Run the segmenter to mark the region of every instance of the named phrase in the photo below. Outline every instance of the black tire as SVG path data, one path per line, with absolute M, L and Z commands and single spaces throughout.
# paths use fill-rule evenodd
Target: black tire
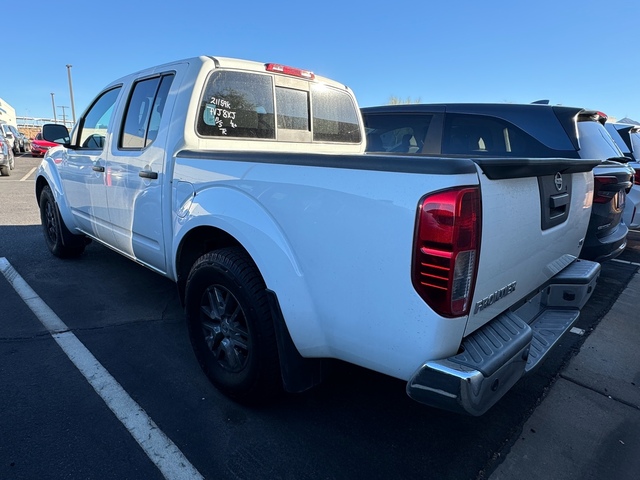
M 195 262 L 187 279 L 185 297 L 186 315 L 190 338 L 196 356 L 203 370 L 213 384 L 223 393 L 236 401 L 253 404 L 262 403 L 271 399 L 282 391 L 282 384 L 274 326 L 265 289 L 265 284 L 257 268 L 247 253 L 237 246 L 206 253 Z
M 7 166 L 0 166 L 0 175 L 3 176 L 9 176 L 10 174 L 10 169 L 9 165 L 5 165 Z
M 62 221 L 54 196 L 49 186 L 45 186 L 41 192 L 39 204 L 41 221 L 45 242 L 53 255 L 62 258 L 69 258 L 76 257 L 82 254 L 85 248 L 86 244 L 84 237 L 71 234 Z

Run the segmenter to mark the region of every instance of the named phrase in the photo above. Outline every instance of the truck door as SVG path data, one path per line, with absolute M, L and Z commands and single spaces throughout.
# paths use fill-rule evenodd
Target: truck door
M 166 125 L 162 121 L 163 113 L 169 90 L 175 75 L 171 73 L 164 73 L 138 80 L 133 84 L 128 103 L 125 108 L 122 127 L 113 139 L 106 167 L 106 195 L 117 248 L 138 260 L 162 272 L 166 270 L 163 230 L 162 200 L 166 137 L 167 133 Z
M 87 233 L 94 236 L 112 246 L 114 240 L 111 228 L 106 195 L 104 174 L 106 161 L 106 149 L 108 133 L 108 129 L 121 87 L 114 87 L 100 94 L 80 121 L 75 137 L 76 148 L 68 149 L 60 167 L 60 174 L 68 204 L 78 226 Z

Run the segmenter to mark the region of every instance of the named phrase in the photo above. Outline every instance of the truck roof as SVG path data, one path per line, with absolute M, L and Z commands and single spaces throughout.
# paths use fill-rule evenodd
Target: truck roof
M 165 70 L 172 65 L 188 63 L 200 63 L 204 65 L 208 63 L 212 63 L 211 68 L 218 68 L 244 70 L 260 72 L 266 72 L 267 65 L 274 65 L 277 63 L 267 63 L 250 60 L 219 56 L 202 55 L 200 56 L 186 58 L 142 69 L 114 80 L 108 86 L 120 83 L 128 79 L 132 76 L 138 77 L 147 74 L 151 75 L 158 72 Z M 350 90 L 346 85 L 326 77 L 317 75 L 309 70 L 301 69 L 294 67 L 286 67 L 293 69 L 311 73 L 313 78 L 302 78 L 306 80 L 313 82 L 326 84 L 339 89 Z M 270 73 L 287 77 L 292 75 L 271 70 Z

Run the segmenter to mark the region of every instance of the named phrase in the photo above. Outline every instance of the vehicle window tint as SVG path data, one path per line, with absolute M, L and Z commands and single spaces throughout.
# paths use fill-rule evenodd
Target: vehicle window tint
M 145 138 L 152 105 L 160 81 L 160 77 L 138 81 L 134 85 L 130 101 L 125 114 L 125 119 L 124 126 L 120 141 L 120 148 L 142 149 L 145 144 Z
M 617 146 L 603 125 L 597 121 L 593 120 L 588 120 L 582 121 L 578 120 L 578 136 L 580 148 L 579 151 L 580 158 L 587 159 L 605 159 L 615 157 L 623 156 L 622 152 Z
M 117 87 L 103 93 L 93 104 L 89 110 L 84 116 L 83 120 L 82 129 L 79 133 L 79 146 L 84 148 L 99 149 L 103 148 L 107 130 L 121 87 Z
M 156 137 L 160 125 L 160 121 L 170 86 L 174 77 L 173 73 L 158 77 L 150 78 L 135 83 L 125 115 L 125 120 L 119 146 L 125 149 L 141 149 L 151 144 Z
M 632 147 L 631 150 L 637 158 L 640 153 L 640 132 L 635 132 L 637 133 L 631 133 L 630 135 Z
M 624 155 L 630 155 L 630 147 L 624 139 L 620 134 L 614 125 L 610 123 L 606 123 L 605 128 L 610 135 L 613 140 L 618 147 L 622 151 Z
M 145 146 L 150 145 L 156 138 L 159 130 L 163 112 L 172 82 L 174 78 L 174 74 L 169 74 L 162 77 L 154 102 L 151 108 L 151 113 Z
M 322 141 L 348 143 L 358 143 L 362 141 L 357 110 L 349 95 L 329 87 L 313 85 L 312 89 L 313 135 L 313 141 Z
M 421 153 L 433 116 L 432 114 L 407 114 L 397 115 L 373 114 L 364 116 L 366 136 L 366 152 L 374 152 Z
M 309 104 L 308 93 L 305 91 L 292 89 L 288 88 L 276 87 L 277 128 L 285 129 L 302 130 L 309 131 Z
M 491 117 L 479 115 L 446 114 L 442 143 L 442 153 L 451 154 L 490 155 L 531 157 L 550 157 L 554 156 L 555 151 L 547 147 L 530 135 L 509 122 Z
M 252 73 L 227 71 L 218 71 L 212 73 L 204 90 L 200 105 L 200 109 L 196 128 L 199 135 L 221 137 L 219 136 L 258 138 L 275 138 L 275 124 L 272 80 L 271 76 Z

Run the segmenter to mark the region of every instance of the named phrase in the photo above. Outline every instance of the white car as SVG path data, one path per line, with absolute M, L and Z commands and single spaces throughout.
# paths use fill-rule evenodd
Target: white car
M 623 214 L 623 218 L 628 227 L 635 229 L 640 228 L 640 130 L 640 126 L 636 125 L 620 123 L 611 123 L 607 122 L 605 126 L 613 139 L 625 155 L 631 159 L 628 163 L 635 171 L 632 188 L 627 192 L 625 208 Z
M 10 176 L 10 170 L 14 170 L 15 161 L 13 152 L 8 140 L 4 135 L 2 130 L 0 130 L 0 175 L 6 176 Z
M 23 140 L 19 132 L 15 126 L 4 123 L 0 124 L 0 128 L 5 136 L 14 155 L 18 154 L 24 150 Z

